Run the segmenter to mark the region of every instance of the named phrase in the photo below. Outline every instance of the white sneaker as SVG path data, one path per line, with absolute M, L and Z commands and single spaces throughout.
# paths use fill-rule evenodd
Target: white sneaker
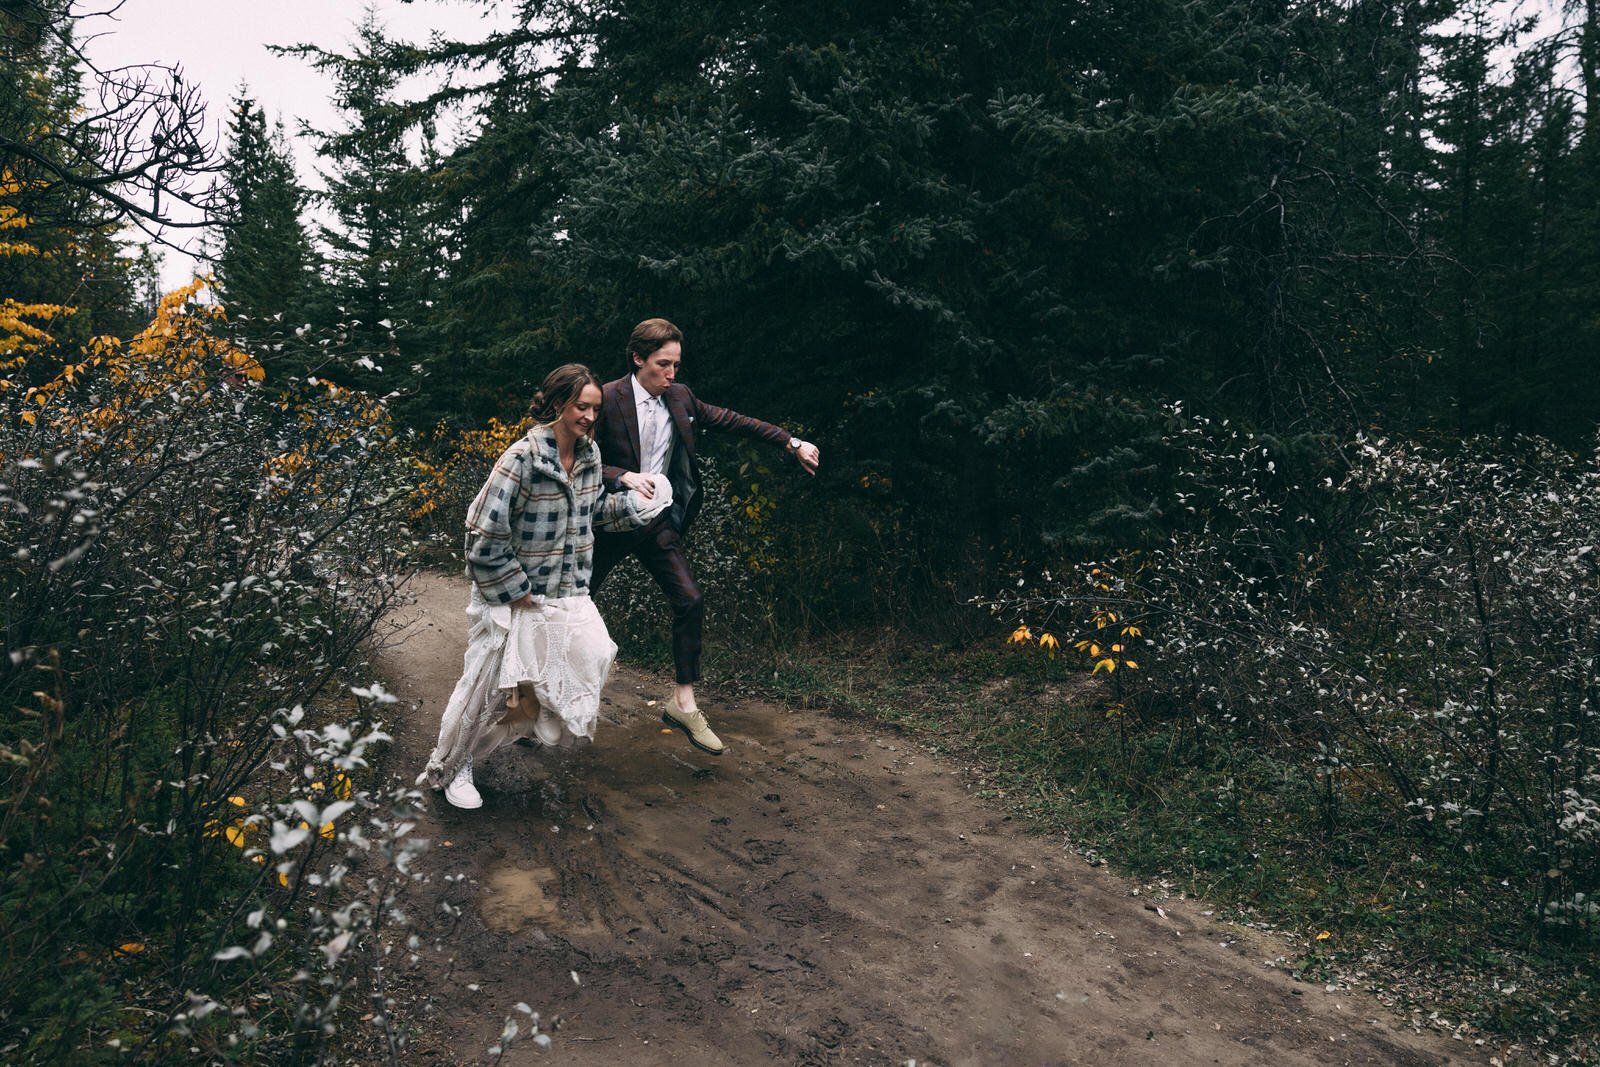
M 461 767 L 456 776 L 444 790 L 445 797 L 450 804 L 460 809 L 476 809 L 482 806 L 483 800 L 473 781 L 472 766 L 470 757 Z

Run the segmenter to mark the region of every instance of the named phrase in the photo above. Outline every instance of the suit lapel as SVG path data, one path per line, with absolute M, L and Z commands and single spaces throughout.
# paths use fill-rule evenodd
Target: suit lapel
M 613 417 L 619 418 L 626 429 L 627 444 L 631 451 L 632 461 L 620 464 L 637 472 L 642 464 L 641 446 L 637 415 L 632 388 L 631 374 L 617 381 L 612 397 L 614 406 Z
M 692 422 L 687 409 L 687 402 L 684 396 L 685 390 L 670 387 L 665 395 L 665 402 L 680 442 L 691 459 L 695 453 L 695 441 Z

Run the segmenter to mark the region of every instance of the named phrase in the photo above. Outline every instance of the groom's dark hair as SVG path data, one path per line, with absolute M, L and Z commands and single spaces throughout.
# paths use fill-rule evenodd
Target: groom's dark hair
M 639 323 L 629 336 L 626 353 L 629 374 L 637 369 L 634 361 L 635 357 L 647 360 L 652 354 L 669 342 L 674 341 L 682 343 L 683 337 L 681 330 L 665 318 L 650 318 Z

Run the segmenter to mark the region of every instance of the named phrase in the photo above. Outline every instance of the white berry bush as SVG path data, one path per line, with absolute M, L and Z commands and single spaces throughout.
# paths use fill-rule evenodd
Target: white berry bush
M 1478 904 L 1515 916 L 1546 937 L 1591 936 L 1595 927 L 1600 864 L 1600 454 L 1573 454 L 1543 440 L 1471 441 L 1449 449 L 1376 437 L 1308 449 L 1174 410 L 1170 445 L 1178 460 L 1175 494 L 1166 507 L 1171 533 L 1157 545 L 1102 560 L 1025 576 L 989 606 L 1016 625 L 1013 642 L 1081 651 L 1091 670 L 1108 678 L 1107 703 L 1120 721 L 1168 721 L 1194 750 L 1222 762 L 1267 756 L 1289 772 L 1285 784 L 1307 798 L 1322 830 L 1333 834 L 1359 818 L 1363 832 L 1411 840 L 1460 874 Z
M 402 1039 L 386 1015 L 385 975 L 411 952 L 402 901 L 414 875 L 408 792 L 386 787 L 372 765 L 384 742 L 385 693 L 349 678 L 397 594 L 413 543 L 404 521 L 414 473 L 381 401 L 322 381 L 265 384 L 259 362 L 225 337 L 219 308 L 196 301 L 197 286 L 166 299 L 149 329 L 125 342 L 100 338 L 51 376 L 23 369 L 0 382 L 0 594 L 7 642 L 0 669 L 0 919 L 0 1058 L 12 1063 L 318 1061 L 341 1023 L 364 1016 L 387 1048 Z

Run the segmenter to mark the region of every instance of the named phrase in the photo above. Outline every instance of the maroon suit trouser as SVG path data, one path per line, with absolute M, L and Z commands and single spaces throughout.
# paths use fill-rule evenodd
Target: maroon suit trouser
M 672 610 L 672 647 L 677 682 L 683 684 L 699 681 L 704 613 L 703 595 L 693 576 L 680 542 L 680 535 L 667 521 L 664 513 L 643 530 L 621 534 L 596 533 L 591 593 L 597 593 L 608 572 L 629 555 L 634 554 L 667 598 Z

